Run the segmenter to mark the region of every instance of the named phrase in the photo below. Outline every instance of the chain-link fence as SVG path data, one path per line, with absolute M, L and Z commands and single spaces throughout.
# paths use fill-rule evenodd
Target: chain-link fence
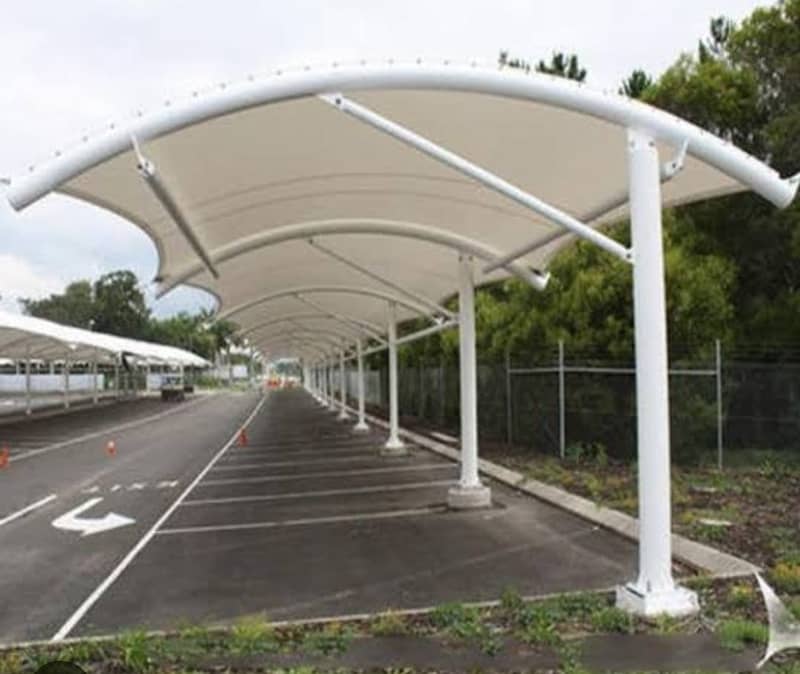
M 545 352 L 538 348 L 536 354 L 507 353 L 503 362 L 479 362 L 478 371 L 479 431 L 483 442 L 502 443 L 562 456 L 589 446 L 600 447 L 613 459 L 634 460 L 636 456 L 636 417 L 635 368 L 632 360 L 614 359 L 607 355 L 569 349 L 569 344 L 560 344 Z M 756 362 L 744 354 L 732 352 L 728 356 L 718 343 L 707 346 L 704 357 L 672 357 L 670 371 L 671 454 L 676 462 L 722 465 L 727 462 L 748 462 L 765 451 L 800 454 L 800 364 L 773 358 Z M 455 364 L 402 368 L 399 373 L 399 400 L 401 416 L 457 436 L 459 425 L 459 367 Z M 385 368 L 366 372 L 367 404 L 387 409 L 387 372 Z M 356 390 L 355 372 L 349 371 L 348 389 L 352 396 Z

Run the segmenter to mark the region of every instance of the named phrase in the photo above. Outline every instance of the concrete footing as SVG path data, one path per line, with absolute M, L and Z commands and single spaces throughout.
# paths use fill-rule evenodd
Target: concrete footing
M 400 456 L 408 456 L 408 449 L 406 445 L 400 441 L 393 442 L 392 440 L 384 444 L 380 451 L 381 456 L 393 457 Z
M 622 585 L 616 589 L 616 606 L 626 612 L 645 617 L 652 617 L 665 614 L 675 617 L 679 617 L 692 615 L 700 611 L 697 593 L 676 584 L 671 590 L 656 592 L 642 592 L 633 584 Z
M 461 510 L 487 508 L 491 506 L 491 490 L 489 487 L 482 485 L 474 487 L 463 487 L 459 485 L 451 488 L 448 492 L 448 506 L 452 509 Z
M 353 427 L 353 431 L 357 433 L 364 433 L 370 431 L 369 427 L 366 423 L 360 422 Z

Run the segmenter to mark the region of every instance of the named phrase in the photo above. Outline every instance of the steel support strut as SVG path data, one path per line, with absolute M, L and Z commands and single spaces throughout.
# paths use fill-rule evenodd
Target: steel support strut
M 617 589 L 617 603 L 621 608 L 641 615 L 652 616 L 665 613 L 674 616 L 691 614 L 699 609 L 696 594 L 676 585 L 672 577 L 669 410 L 667 341 L 659 163 L 658 152 L 653 138 L 638 131 L 629 130 L 627 140 L 631 223 L 634 254 L 633 286 L 636 369 L 638 479 L 639 509 L 639 572 L 637 580 Z
M 155 165 L 142 154 L 135 137 L 131 137 L 132 146 L 137 157 L 137 168 L 140 175 L 156 198 L 167 212 L 187 242 L 212 276 L 216 279 L 219 275 L 208 252 L 169 190 L 157 172 Z
M 473 262 L 471 257 L 459 256 L 459 349 L 461 440 L 461 471 L 459 484 L 448 492 L 448 504 L 451 508 L 462 509 L 488 507 L 491 503 L 491 492 L 489 488 L 481 484 L 478 469 L 477 405 L 477 390 Z
M 343 421 L 349 420 L 349 415 L 347 411 L 346 386 L 345 357 L 344 348 L 339 353 L 339 371 L 340 393 L 340 410 L 337 419 Z
M 369 428 L 366 422 L 365 407 L 365 392 L 364 369 L 364 358 L 362 341 L 359 337 L 356 342 L 357 358 L 357 384 L 358 406 L 358 421 L 353 430 L 360 432 L 367 432 Z
M 347 98 L 340 93 L 318 96 L 321 100 L 357 119 L 469 177 L 536 213 L 543 218 L 568 230 L 624 260 L 630 260 L 630 252 L 626 247 L 592 228 L 565 212 L 528 193 L 498 176 L 401 125 L 390 120 L 362 105 Z M 540 276 L 540 289 L 544 288 L 548 278 Z
M 398 373 L 397 344 L 396 311 L 396 306 L 395 302 L 389 302 L 388 311 L 388 339 L 389 343 L 388 354 L 389 376 L 389 436 L 381 452 L 386 455 L 403 455 L 407 453 L 406 447 L 399 437 Z

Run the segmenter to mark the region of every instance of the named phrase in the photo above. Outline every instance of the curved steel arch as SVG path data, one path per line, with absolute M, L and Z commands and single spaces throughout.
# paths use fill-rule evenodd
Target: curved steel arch
M 324 330 L 317 330 L 295 329 L 293 330 L 287 330 L 264 335 L 265 338 L 284 336 L 292 337 L 296 336 L 305 338 L 316 339 L 331 345 L 334 349 L 341 350 L 347 348 L 352 344 L 348 340 L 349 336 L 344 337 L 340 334 L 335 332 Z
M 677 146 L 688 140 L 690 153 L 757 192 L 781 208 L 792 202 L 800 183 L 797 176 L 784 180 L 773 170 L 732 145 L 692 124 L 663 111 L 616 94 L 594 90 L 566 79 L 470 65 L 430 64 L 425 63 L 397 64 L 391 61 L 374 65 L 332 66 L 318 70 L 306 69 L 295 72 L 276 71 L 274 75 L 217 88 L 212 93 L 169 104 L 147 117 L 141 116 L 129 125 L 112 125 L 103 133 L 52 159 L 11 184 L 6 198 L 15 209 L 23 208 L 84 171 L 131 148 L 131 137 L 150 139 L 208 120 L 257 106 L 327 93 L 384 89 L 454 90 L 532 101 L 596 117 L 625 128 L 639 129 Z
M 320 362 L 326 362 L 332 359 L 333 354 L 327 351 L 314 343 L 291 338 L 281 339 L 282 340 L 264 342 L 261 347 L 268 352 L 270 348 L 283 347 L 287 347 L 294 350 L 295 349 L 299 352 L 305 350 L 314 352 Z M 295 347 L 296 343 L 299 347 Z
M 350 334 L 344 333 L 334 330 L 330 330 L 323 328 L 316 329 L 310 328 L 305 328 L 301 326 L 294 326 L 288 325 L 285 329 L 281 329 L 276 332 L 270 332 L 262 336 L 267 337 L 272 335 L 287 334 L 312 335 L 325 335 L 337 340 L 340 348 L 348 348 L 355 343 L 357 337 Z
M 321 312 L 308 312 L 304 313 L 292 314 L 283 317 L 271 319 L 247 328 L 236 331 L 244 337 L 251 333 L 274 324 L 291 321 L 299 321 L 311 319 L 324 319 L 342 325 L 343 321 L 335 319 L 328 314 Z M 363 325 L 365 328 L 373 330 L 377 332 L 382 332 L 384 328 L 365 320 L 346 315 L 347 321 Z M 352 329 L 352 334 L 355 338 L 362 334 L 354 326 Z
M 211 251 L 208 255 L 214 264 L 221 263 L 252 251 L 287 242 L 319 236 L 343 234 L 376 234 L 416 239 L 444 246 L 487 261 L 494 261 L 502 257 L 503 253 L 488 245 L 476 240 L 439 227 L 410 222 L 373 218 L 354 218 L 314 221 L 283 226 L 244 237 Z M 205 265 L 200 261 L 188 265 L 161 283 L 156 296 L 161 297 L 178 285 L 205 271 Z M 511 261 L 503 267 L 539 290 L 544 289 L 548 276 L 531 270 L 521 262 Z
M 383 291 L 355 286 L 333 285 L 314 285 L 310 286 L 298 286 L 267 294 L 240 304 L 221 313 L 217 318 L 226 319 L 254 306 L 284 297 L 307 294 L 332 293 L 362 295 L 369 296 L 403 306 L 423 316 L 427 316 L 429 312 L 427 308 L 419 304 Z

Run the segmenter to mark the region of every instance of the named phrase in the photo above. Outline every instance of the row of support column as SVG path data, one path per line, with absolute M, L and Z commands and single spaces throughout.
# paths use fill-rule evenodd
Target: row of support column
M 667 614 L 675 616 L 691 614 L 699 609 L 696 594 L 676 584 L 672 575 L 669 413 L 668 390 L 666 316 L 661 211 L 660 162 L 654 138 L 631 129 L 627 137 L 629 197 L 633 250 L 634 326 L 636 357 L 637 423 L 639 501 L 639 566 L 637 579 L 617 589 L 617 605 L 631 612 L 648 616 Z M 491 501 L 491 491 L 480 482 L 478 459 L 474 290 L 472 260 L 462 255 L 459 259 L 459 319 L 461 430 L 461 470 L 459 484 L 449 491 L 448 502 L 454 508 L 487 507 Z M 394 454 L 405 450 L 399 432 L 397 377 L 397 336 L 394 304 L 390 304 L 388 326 L 389 394 L 389 436 L 382 452 Z M 324 405 L 336 407 L 328 386 L 333 363 L 325 362 L 314 368 L 312 390 Z M 364 383 L 362 344 L 357 344 L 358 374 L 359 426 L 364 429 Z M 344 413 L 344 355 L 340 354 L 339 363 L 342 386 L 341 406 Z
M 25 369 L 25 409 L 26 415 L 31 415 L 33 411 L 32 380 L 32 368 L 30 346 L 26 346 Z M 63 399 L 62 404 L 65 409 L 69 409 L 71 404 L 70 395 L 70 363 L 68 352 L 65 356 L 62 374 L 63 380 Z M 92 382 L 92 404 L 97 405 L 99 401 L 98 378 L 98 366 L 97 353 L 96 350 L 91 364 Z M 54 369 L 52 362 L 50 368 L 50 373 L 54 374 Z M 17 363 L 16 370 L 19 375 L 19 363 Z
M 461 471 L 459 484 L 448 491 L 448 504 L 456 509 L 481 508 L 491 506 L 491 489 L 480 482 L 478 454 L 477 415 L 477 367 L 475 341 L 474 276 L 472 257 L 461 255 L 458 262 L 459 290 L 459 310 L 461 425 Z M 404 456 L 408 450 L 399 433 L 398 358 L 396 304 L 389 301 L 387 326 L 388 342 L 389 414 L 389 433 L 380 453 L 385 456 Z M 321 404 L 331 409 L 340 409 L 337 418 L 343 421 L 349 420 L 346 404 L 346 390 L 345 353 L 343 349 L 338 353 L 339 401 L 335 400 L 331 383 L 334 372 L 333 361 L 327 361 L 306 370 L 307 386 Z M 358 416 L 354 431 L 368 431 L 365 412 L 365 389 L 362 339 L 356 341 Z

